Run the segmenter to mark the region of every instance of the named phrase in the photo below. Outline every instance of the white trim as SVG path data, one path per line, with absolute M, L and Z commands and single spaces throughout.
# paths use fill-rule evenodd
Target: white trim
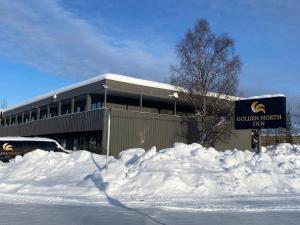
M 37 137 L 29 137 L 13 136 L 5 136 L 7 137 L 3 136 L 5 137 L 0 137 L 0 141 L 49 141 L 53 142 L 53 141 L 57 142 L 55 140 L 47 138 Z
M 255 96 L 244 98 L 239 99 L 242 100 L 248 100 L 255 99 L 266 98 L 281 97 L 286 97 L 285 95 L 281 94 L 273 94 L 271 95 L 267 95 Z

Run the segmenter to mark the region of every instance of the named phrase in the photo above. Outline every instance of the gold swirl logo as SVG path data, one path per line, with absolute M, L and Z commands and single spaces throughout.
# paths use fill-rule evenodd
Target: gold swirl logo
M 3 143 L 3 150 L 6 151 L 13 151 L 13 146 L 8 144 L 9 143 L 5 143 L 4 145 Z
M 265 105 L 258 102 L 259 101 L 254 101 L 251 105 L 251 110 L 255 113 L 261 112 L 265 113 Z

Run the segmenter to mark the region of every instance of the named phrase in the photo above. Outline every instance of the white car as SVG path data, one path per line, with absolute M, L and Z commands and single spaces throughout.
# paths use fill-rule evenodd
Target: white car
M 46 151 L 63 152 L 67 153 L 71 152 L 65 149 L 56 141 L 52 139 L 47 138 L 33 137 L 0 137 L 0 161 L 4 162 L 8 162 L 11 159 L 18 155 L 22 155 L 26 154 L 26 153 L 37 149 L 41 149 Z

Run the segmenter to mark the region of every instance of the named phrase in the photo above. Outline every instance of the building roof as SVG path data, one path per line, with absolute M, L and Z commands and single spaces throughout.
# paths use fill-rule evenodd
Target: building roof
M 12 136 L 3 136 L 5 137 L 0 137 L 0 141 L 37 141 L 54 142 L 58 143 L 55 140 L 47 138 L 39 137 L 28 137 Z
M 33 98 L 18 104 L 13 105 L 4 109 L 3 111 L 9 111 L 38 101 L 44 99 L 51 97 L 55 95 L 69 91 L 90 84 L 104 80 L 110 80 L 115 81 L 132 84 L 149 87 L 173 91 L 178 91 L 179 88 L 175 86 L 170 84 L 153 81 L 122 75 L 119 74 L 105 73 L 89 79 L 70 85 L 64 87 L 56 90 L 51 91 L 47 93 Z M 218 97 L 231 100 L 236 100 L 240 99 L 239 97 L 223 95 L 220 95 L 216 93 L 208 92 L 208 96 L 214 97 Z
M 248 100 L 255 99 L 266 98 L 281 97 L 286 97 L 285 95 L 281 94 L 269 94 L 271 95 L 267 95 L 253 96 L 245 98 L 241 98 L 241 100 Z

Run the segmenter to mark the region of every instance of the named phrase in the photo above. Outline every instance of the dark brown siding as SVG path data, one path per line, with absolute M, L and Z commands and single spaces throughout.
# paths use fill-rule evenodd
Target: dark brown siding
M 59 133 L 80 132 L 102 130 L 103 122 L 103 109 L 99 109 L 99 110 L 70 114 L 65 115 L 46 119 L 42 120 L 34 121 L 28 123 L 9 126 L 10 127 L 0 127 L 0 136 L 36 136 Z

